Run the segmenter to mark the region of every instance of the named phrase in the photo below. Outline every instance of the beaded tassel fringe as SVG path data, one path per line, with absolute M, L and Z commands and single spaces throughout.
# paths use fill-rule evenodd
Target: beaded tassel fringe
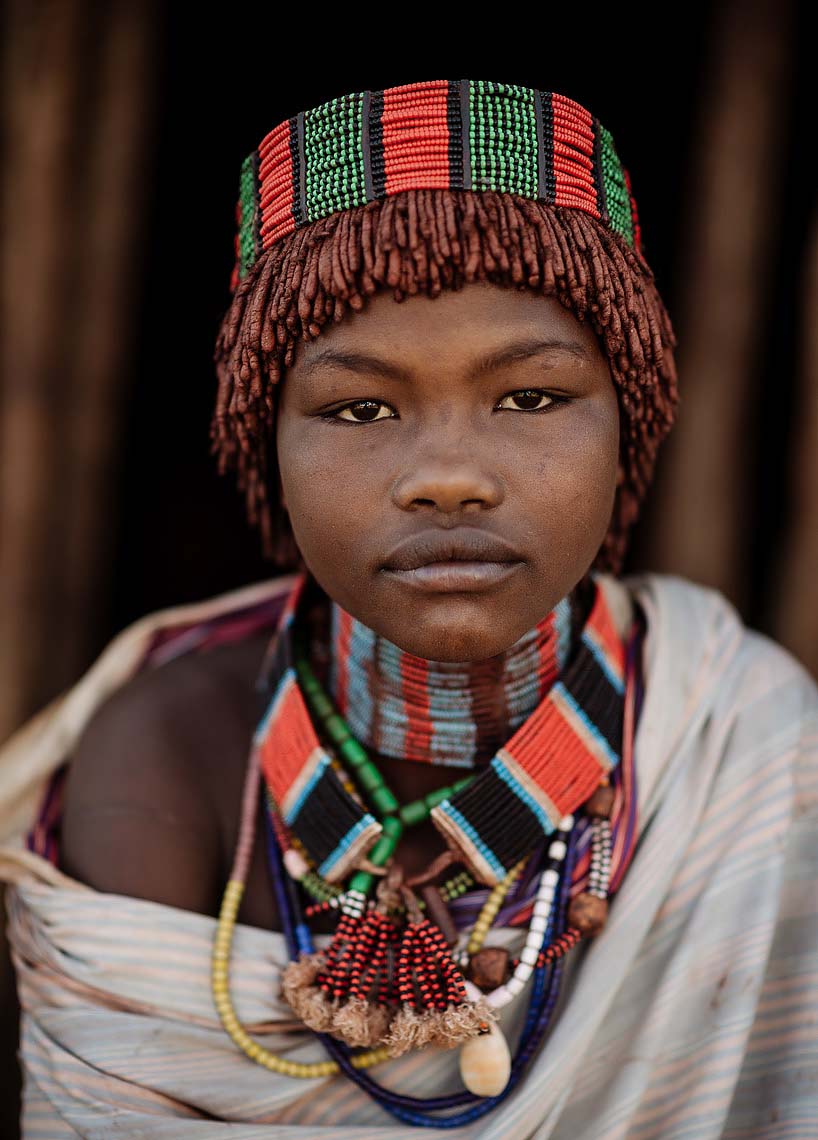
M 496 1015 L 482 999 L 475 1001 L 468 996 L 465 980 L 439 928 L 422 913 L 412 890 L 402 883 L 402 869 L 395 865 L 378 886 L 378 903 L 367 911 L 365 895 L 354 891 L 347 892 L 338 926 L 327 949 L 292 960 L 282 973 L 282 995 L 305 1024 L 316 1031 L 330 1034 L 352 1046 L 383 1045 L 394 1058 L 409 1050 L 431 1044 L 451 1049 L 469 1038 L 488 1031 Z M 388 914 L 403 897 L 408 919 L 401 933 Z
M 489 1031 L 491 1022 L 497 1018 L 482 998 L 473 1001 L 468 995 L 465 980 L 453 959 L 440 928 L 423 915 L 411 890 L 404 887 L 404 896 L 409 919 L 404 930 L 397 961 L 397 977 L 401 1007 L 395 1015 L 383 1043 L 393 1057 L 410 1050 L 432 1044 L 444 1048 L 453 1048 L 467 1039 Z
M 389 968 L 389 949 L 399 941 L 399 931 L 386 912 L 399 902 L 400 896 L 394 885 L 394 874 L 379 883 L 377 904 L 366 912 L 366 897 L 359 892 L 349 891 L 345 895 L 340 918 L 331 943 L 325 950 L 302 956 L 288 964 L 282 975 L 282 994 L 299 1017 L 312 1029 L 331 1034 L 353 1046 L 372 1046 L 382 1041 L 392 1018 L 391 1004 L 396 997 Z

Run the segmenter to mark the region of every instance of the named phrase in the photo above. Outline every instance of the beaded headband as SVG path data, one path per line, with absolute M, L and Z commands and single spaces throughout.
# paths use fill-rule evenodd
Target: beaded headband
M 619 235 L 641 257 L 640 227 L 628 173 L 619 160 L 611 135 L 585 107 L 562 95 L 523 86 L 478 80 L 435 80 L 343 95 L 288 118 L 272 129 L 242 163 L 236 212 L 235 261 L 229 289 L 233 292 L 263 252 L 296 229 L 334 213 L 413 188 L 483 190 L 509 193 L 585 212 Z

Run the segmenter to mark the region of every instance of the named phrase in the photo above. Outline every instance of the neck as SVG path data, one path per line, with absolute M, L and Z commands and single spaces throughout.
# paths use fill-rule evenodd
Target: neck
M 513 733 L 532 714 L 562 672 L 572 650 L 572 641 L 583 622 L 578 586 L 503 653 L 475 663 L 441 662 L 418 657 L 405 651 L 352 616 L 334 601 L 330 601 L 330 646 L 327 688 L 354 736 L 369 750 L 388 757 L 468 768 L 488 762 Z

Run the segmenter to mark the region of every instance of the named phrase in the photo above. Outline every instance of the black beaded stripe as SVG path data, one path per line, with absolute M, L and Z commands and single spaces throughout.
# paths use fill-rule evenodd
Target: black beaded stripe
M 336 848 L 341 841 L 366 814 L 344 789 L 335 770 L 328 766 L 311 790 L 294 820 L 288 819 L 287 824 L 303 843 L 312 858 L 320 865 Z
M 300 111 L 293 119 L 289 120 L 289 148 L 293 157 L 293 216 L 295 220 L 296 226 L 303 226 L 305 222 L 309 220 L 306 216 L 306 151 L 304 147 L 304 112 Z
M 547 194 L 546 179 L 546 165 L 544 135 L 542 93 L 536 88 L 534 94 L 536 137 L 537 141 L 537 197 L 544 200 Z
M 593 117 L 594 156 L 593 161 L 593 174 L 598 206 L 602 221 L 606 226 L 611 221 L 608 214 L 602 163 L 602 142 L 599 118 Z
M 262 251 L 261 224 L 260 181 L 259 177 L 260 157 L 258 150 L 253 150 L 251 157 L 251 162 L 253 178 L 253 217 L 252 221 L 253 235 L 254 263 L 258 258 Z
M 448 154 L 449 170 L 449 180 L 452 188 L 463 189 L 465 185 L 464 174 L 463 123 L 461 115 L 460 92 L 460 81 L 449 81 L 447 89 L 447 123 L 449 134 Z
M 470 80 L 459 80 L 457 84 L 459 92 L 460 129 L 462 148 L 462 185 L 464 189 L 473 190 L 471 151 L 470 146 Z
M 296 227 L 303 225 L 306 219 L 305 200 L 302 184 L 304 171 L 303 154 L 303 114 L 289 118 L 289 145 L 292 169 L 292 204 L 291 211 Z M 301 121 L 299 142 L 299 118 Z
M 384 102 L 382 91 L 368 91 L 364 93 L 363 108 L 363 152 L 364 172 L 367 200 L 382 198 L 386 195 L 386 177 L 382 119 Z
M 539 149 L 541 157 L 543 191 L 540 196 L 549 204 L 554 204 L 556 200 L 556 181 L 553 161 L 554 149 L 552 92 L 538 92 L 534 102 L 537 112 L 538 141 L 542 130 L 542 144 Z
M 586 573 L 574 588 L 569 596 L 571 615 L 571 633 L 570 652 L 563 669 L 563 674 L 575 659 L 581 643 L 581 638 L 596 600 L 597 584 L 590 573 Z
M 507 870 L 532 849 L 538 840 L 542 838 L 542 829 L 538 818 L 497 773 L 491 765 L 468 786 L 449 800 L 479 835 L 482 842 L 487 845 Z M 513 820 L 514 827 L 509 829 L 508 820 Z
M 611 749 L 617 756 L 621 755 L 623 716 L 623 694 L 617 691 L 588 646 L 581 641 L 574 664 L 563 679 L 563 685 L 582 709 Z
M 256 690 L 264 702 L 265 711 L 270 705 L 273 692 L 277 690 L 286 671 L 294 666 L 293 654 L 290 631 L 286 628 L 277 628 L 276 634 L 267 648 L 256 686 Z

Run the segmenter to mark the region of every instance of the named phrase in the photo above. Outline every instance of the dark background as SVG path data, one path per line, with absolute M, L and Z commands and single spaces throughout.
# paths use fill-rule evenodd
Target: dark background
M 286 83 L 278 77 L 273 43 L 268 61 L 254 66 L 247 58 L 247 30 L 213 22 L 199 28 L 194 48 L 187 23 L 178 13 L 166 13 L 164 57 L 157 69 L 162 108 L 145 264 L 139 267 L 144 286 L 135 323 L 139 336 L 128 377 L 127 431 L 117 502 L 117 534 L 107 626 L 112 630 L 144 612 L 178 600 L 205 596 L 270 572 L 244 522 L 242 504 L 229 475 L 220 480 L 208 452 L 208 422 L 215 391 L 212 349 L 232 267 L 233 208 L 241 161 L 279 120 L 345 92 L 451 76 L 485 77 L 563 92 L 596 113 L 613 135 L 621 158 L 630 170 L 641 217 L 646 253 L 673 313 L 689 161 L 709 45 L 707 5 L 692 4 L 674 32 L 673 51 L 652 41 L 651 27 L 634 28 L 629 17 L 582 37 L 581 47 L 549 32 L 547 20 L 531 36 L 517 23 L 503 32 L 514 51 L 493 50 L 497 39 L 486 29 L 491 48 L 393 51 L 392 46 L 372 53 L 330 52 L 319 41 L 317 58 L 310 58 L 312 47 L 302 43 L 305 67 L 288 70 Z M 418 46 L 423 34 L 416 28 L 411 40 Z

